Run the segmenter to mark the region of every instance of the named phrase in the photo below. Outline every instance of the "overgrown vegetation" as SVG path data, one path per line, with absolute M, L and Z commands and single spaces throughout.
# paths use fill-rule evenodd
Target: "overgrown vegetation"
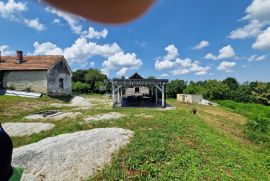
M 270 147 L 270 107 L 252 103 L 239 103 L 232 101 L 224 100 L 226 101 L 218 101 L 220 105 L 227 108 L 231 111 L 235 111 L 233 112 L 239 113 L 247 117 L 248 117 L 248 122 L 246 125 L 245 133 L 249 139 L 257 143 L 261 143 L 265 144 Z
M 204 98 L 214 100 L 225 100 L 227 99 L 237 101 L 237 102 L 256 103 L 267 105 L 270 105 L 270 83 L 258 82 L 246 82 L 241 84 L 234 78 L 230 77 L 222 81 L 214 80 L 209 80 L 194 82 L 192 81 L 188 83 L 182 80 L 174 80 L 170 82 L 167 86 L 167 96 L 175 99 L 176 93 L 196 94 L 200 94 L 204 96 Z

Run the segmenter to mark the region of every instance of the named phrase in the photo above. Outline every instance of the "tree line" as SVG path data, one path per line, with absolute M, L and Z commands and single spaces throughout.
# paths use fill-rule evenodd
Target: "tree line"
M 267 105 L 270 105 L 270 82 L 249 82 L 239 83 L 236 79 L 232 77 L 228 77 L 222 81 L 216 80 L 208 80 L 195 82 L 193 81 L 188 82 L 183 80 L 178 80 L 178 79 L 170 81 L 167 85 L 166 93 L 168 98 L 176 98 L 176 95 L 181 93 L 188 94 L 198 94 L 202 95 L 205 99 L 214 100 L 231 100 L 239 102 L 256 103 Z M 72 82 L 72 86 L 73 92 L 78 93 L 103 93 L 111 91 L 111 86 L 108 82 L 108 77 L 97 69 L 89 69 L 87 70 L 77 70 L 73 73 Z M 146 79 L 155 79 L 155 76 L 150 76 Z
M 253 82 L 249 82 L 239 83 L 236 79 L 232 77 L 228 77 L 222 81 L 216 80 L 208 80 L 195 82 L 193 81 L 189 82 L 189 83 L 183 80 L 173 80 L 168 83 L 167 88 L 167 96 L 171 98 L 175 98 L 177 94 L 181 93 L 188 94 L 198 94 L 203 95 L 204 99 L 215 100 L 231 100 L 239 102 L 253 103 L 257 103 L 266 105 L 270 105 L 270 82 L 259 82 L 257 81 Z

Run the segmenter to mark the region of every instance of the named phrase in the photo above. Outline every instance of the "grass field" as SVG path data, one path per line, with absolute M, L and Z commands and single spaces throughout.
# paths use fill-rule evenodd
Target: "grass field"
M 270 180 L 270 153 L 268 147 L 263 144 L 257 144 L 250 140 L 246 135 L 245 130 L 250 116 L 240 111 L 233 110 L 222 104 L 222 107 L 213 107 L 183 104 L 179 103 L 172 99 L 168 100 L 170 104 L 176 106 L 176 110 L 142 109 L 127 108 L 119 109 L 113 109 L 105 103 L 104 99 L 109 102 L 110 100 L 98 95 L 83 95 L 93 100 L 94 105 L 88 110 L 81 111 L 83 114 L 76 119 L 68 119 L 58 122 L 53 122 L 57 125 L 53 130 L 32 136 L 20 138 L 14 137 L 13 139 L 15 147 L 35 142 L 47 137 L 64 133 L 103 127 L 119 127 L 133 130 L 135 134 L 130 143 L 113 156 L 111 163 L 89 180 Z M 50 103 L 55 102 L 62 102 L 59 100 L 45 97 L 40 99 L 31 99 L 15 97 L 0 96 L 0 122 L 19 122 L 25 116 L 36 111 L 56 108 L 50 107 Z M 85 123 L 82 119 L 87 115 L 93 115 L 112 111 L 123 113 L 127 116 L 115 121 L 103 121 L 99 122 Z M 197 109 L 198 114 L 194 115 L 190 112 L 193 107 Z M 70 111 L 72 108 L 60 108 L 64 111 Z

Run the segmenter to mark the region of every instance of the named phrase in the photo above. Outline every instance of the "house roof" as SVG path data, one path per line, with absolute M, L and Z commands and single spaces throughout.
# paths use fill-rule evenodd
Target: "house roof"
M 142 76 L 137 73 L 133 74 L 130 78 L 129 76 L 129 79 L 144 79 Z
M 23 56 L 23 62 L 21 63 L 16 63 L 17 59 L 17 56 L 3 56 L 1 57 L 0 66 L 0 70 L 9 70 L 7 71 L 15 70 L 13 71 L 22 70 L 48 70 L 58 62 L 65 59 L 64 58 L 64 57 L 60 55 L 44 55 L 40 56 Z

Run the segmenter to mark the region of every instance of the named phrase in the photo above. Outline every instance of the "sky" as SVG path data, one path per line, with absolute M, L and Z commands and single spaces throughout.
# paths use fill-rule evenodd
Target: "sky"
M 129 76 L 136 72 L 145 77 L 154 76 L 158 78 L 191 80 L 196 81 L 200 80 L 215 79 L 221 80 L 227 77 L 236 77 L 240 82 L 249 81 L 270 81 L 270 0 L 158 0 L 145 15 L 131 22 L 120 25 L 109 25 L 96 23 L 51 7 L 39 1 L 13 0 L 0 0 L 0 50 L 3 55 L 15 55 L 17 50 L 22 50 L 25 55 L 64 55 L 72 70 L 94 68 L 99 69 L 111 78 L 116 77 Z

